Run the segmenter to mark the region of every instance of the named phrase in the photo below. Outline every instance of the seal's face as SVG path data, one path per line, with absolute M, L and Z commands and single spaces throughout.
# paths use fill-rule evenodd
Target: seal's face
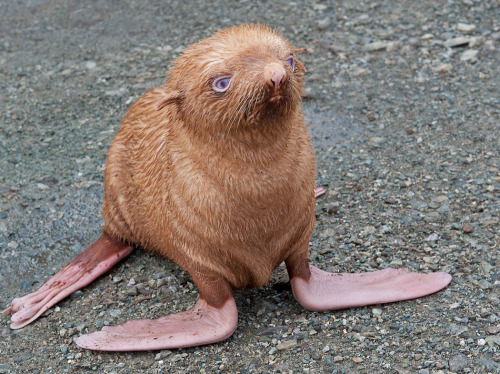
M 202 126 L 211 130 L 228 132 L 242 127 L 255 127 L 265 125 L 277 125 L 286 121 L 287 115 L 300 107 L 303 84 L 302 78 L 305 71 L 304 66 L 299 62 L 291 45 L 272 30 L 264 26 L 250 25 L 225 29 L 202 41 L 189 47 L 185 51 L 175 62 L 170 74 L 169 86 L 179 92 L 181 112 L 189 113 L 189 121 L 194 126 Z

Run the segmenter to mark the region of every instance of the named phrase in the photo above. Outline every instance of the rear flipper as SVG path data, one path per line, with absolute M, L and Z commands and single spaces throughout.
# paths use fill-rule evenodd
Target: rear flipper
M 323 311 L 362 306 L 406 300 L 420 297 L 434 293 L 446 287 L 452 279 L 450 275 L 444 272 L 430 273 L 413 273 L 406 269 L 386 269 L 372 272 L 358 273 L 329 273 L 321 270 L 309 264 L 307 259 L 295 260 L 292 255 L 286 262 L 291 281 L 292 291 L 297 301 L 307 309 L 315 311 Z
M 308 282 L 298 276 L 291 279 L 293 293 L 298 302 L 307 309 L 317 311 L 322 311 L 393 302 L 417 298 L 437 292 L 447 286 L 451 280 L 451 275 L 441 272 L 424 274 L 411 272 L 407 269 L 387 269 L 364 273 L 328 273 L 310 265 L 311 276 Z
M 10 307 L 3 311 L 3 313 L 12 312 L 11 321 L 12 321 L 11 328 L 16 329 L 23 327 L 35 320 L 47 310 L 54 305 L 71 294 L 87 285 L 106 272 L 118 262 L 129 255 L 133 251 L 133 247 L 120 241 L 114 240 L 108 234 L 103 233 L 99 239 L 51 278 L 38 290 L 23 297 L 14 299 Z
M 194 346 L 219 342 L 231 336 L 237 326 L 237 310 L 231 288 L 225 280 L 216 276 L 206 276 L 202 273 L 197 271 L 189 271 L 199 290 L 200 296 L 198 301 L 190 310 L 170 315 L 153 320 L 132 320 L 122 325 L 111 327 L 105 327 L 101 330 L 78 338 L 75 343 L 83 348 L 95 350 L 110 351 L 134 351 L 168 349 Z
M 320 187 L 319 188 L 315 188 L 314 190 L 315 196 L 316 198 L 322 195 L 326 192 L 324 188 Z

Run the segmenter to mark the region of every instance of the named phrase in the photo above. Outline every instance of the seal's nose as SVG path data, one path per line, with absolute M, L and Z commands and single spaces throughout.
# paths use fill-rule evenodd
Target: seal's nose
M 266 65 L 265 68 L 264 74 L 266 82 L 269 86 L 275 90 L 278 90 L 285 81 L 286 83 L 287 77 L 286 72 L 282 65 L 278 63 L 274 62 Z

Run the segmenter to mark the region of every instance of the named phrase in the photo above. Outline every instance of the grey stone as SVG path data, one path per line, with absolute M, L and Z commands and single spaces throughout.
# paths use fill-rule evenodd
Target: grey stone
M 461 353 L 450 358 L 449 363 L 450 370 L 453 372 L 459 372 L 466 368 L 468 364 L 467 357 Z

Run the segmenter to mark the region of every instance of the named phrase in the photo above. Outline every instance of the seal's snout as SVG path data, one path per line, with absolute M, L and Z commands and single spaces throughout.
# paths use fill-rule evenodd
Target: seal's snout
M 274 62 L 266 65 L 264 69 L 264 75 L 266 82 L 271 88 L 275 90 L 279 90 L 286 81 L 287 79 L 287 75 L 285 69 L 278 63 Z

